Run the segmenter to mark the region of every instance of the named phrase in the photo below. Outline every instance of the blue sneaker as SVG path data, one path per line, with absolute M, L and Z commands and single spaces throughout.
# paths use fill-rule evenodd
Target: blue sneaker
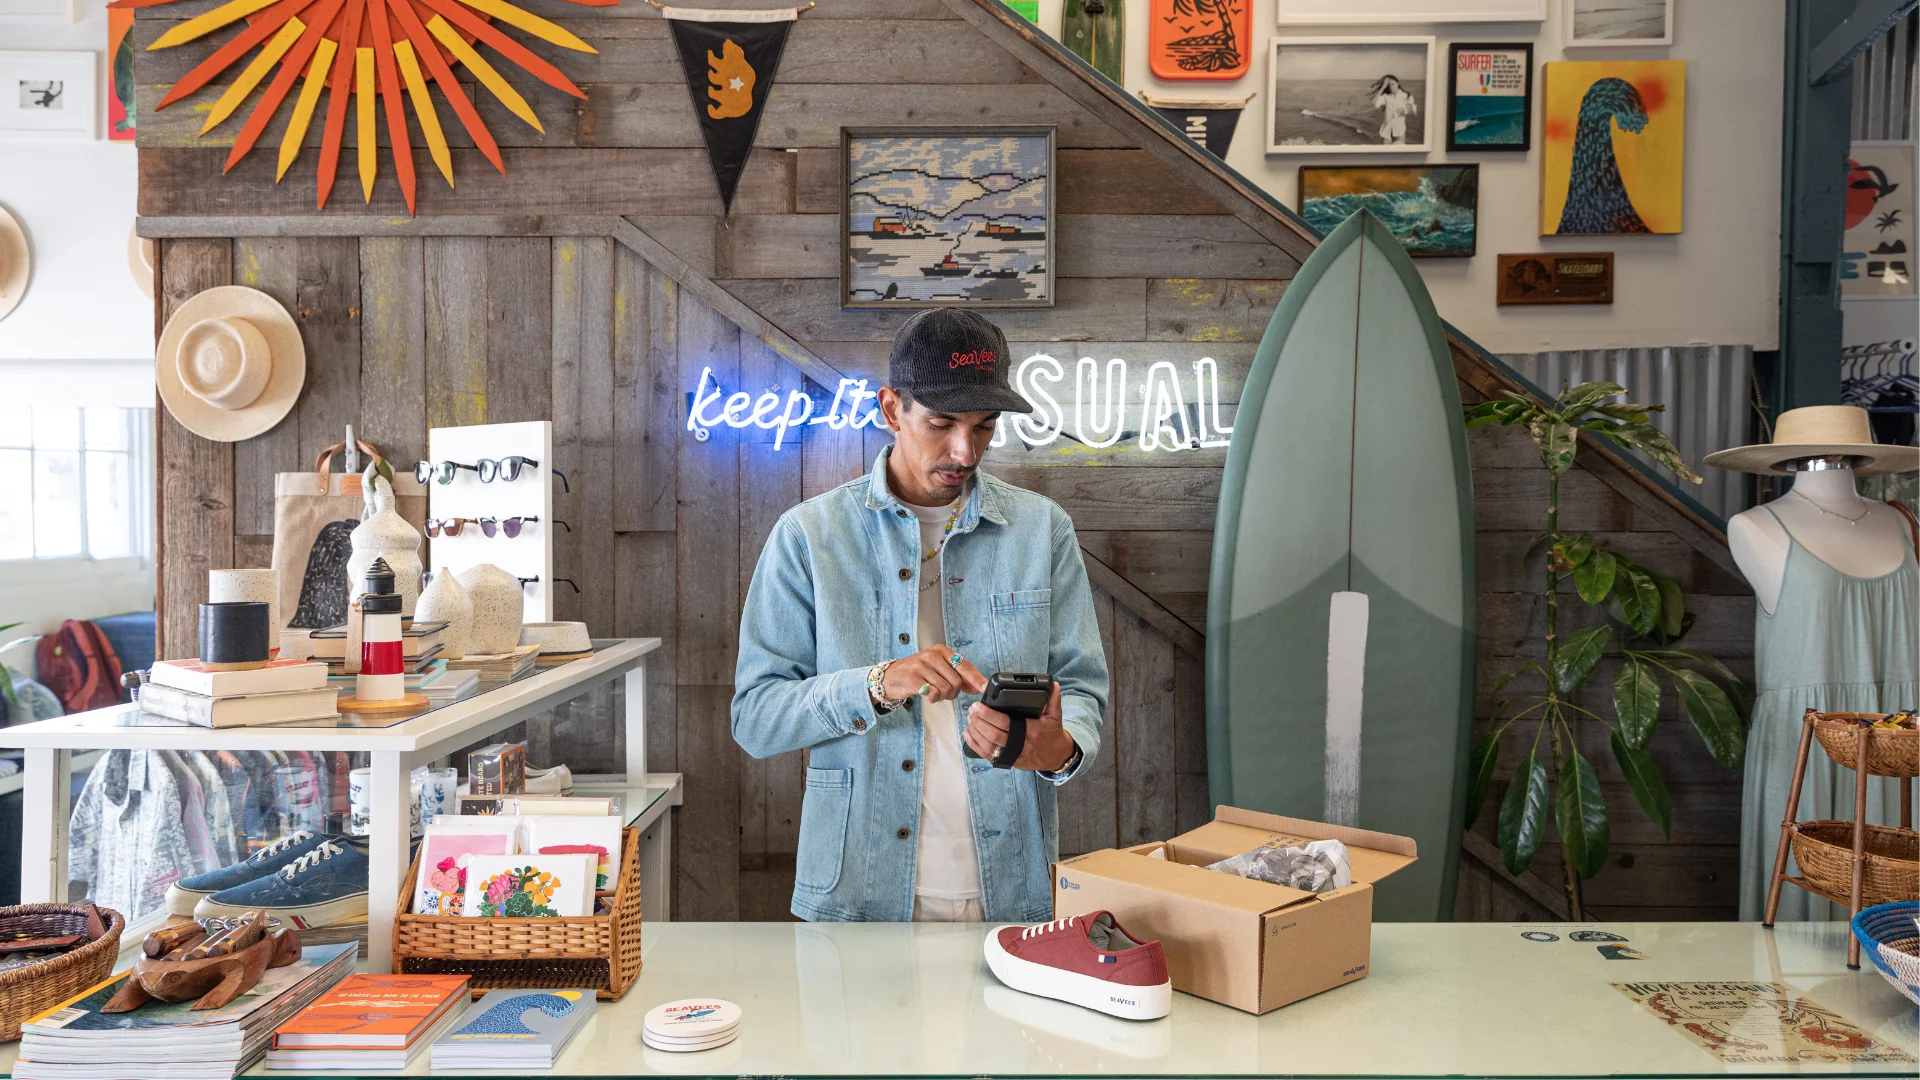
M 260 909 L 296 928 L 313 928 L 367 915 L 369 861 L 364 850 L 346 836 L 330 835 L 276 872 L 200 899 L 193 912 L 195 918 L 229 917 Z
M 302 829 L 269 845 L 243 861 L 180 880 L 169 887 L 165 901 L 169 912 L 179 916 L 193 916 L 198 902 L 208 896 L 266 876 L 284 867 L 317 846 L 324 838 Z

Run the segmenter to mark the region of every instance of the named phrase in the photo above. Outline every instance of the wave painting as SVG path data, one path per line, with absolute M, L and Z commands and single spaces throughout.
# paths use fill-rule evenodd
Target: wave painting
M 1303 218 L 1322 233 L 1328 233 L 1359 209 L 1366 208 L 1382 221 L 1414 257 L 1469 257 L 1477 250 L 1477 165 L 1441 165 L 1435 166 L 1335 167 L 1302 166 L 1300 181 L 1300 207 Z

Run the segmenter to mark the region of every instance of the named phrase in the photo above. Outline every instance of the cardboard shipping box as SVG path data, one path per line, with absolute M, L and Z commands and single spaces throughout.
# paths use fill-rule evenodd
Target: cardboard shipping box
M 1162 942 L 1174 988 L 1259 1015 L 1368 974 L 1373 883 L 1416 861 L 1414 839 L 1220 806 L 1212 822 L 1169 841 L 1091 852 L 1054 866 L 1054 917 L 1059 918 L 1110 909 L 1133 936 Z M 1253 849 L 1277 838 L 1294 841 L 1337 839 L 1347 846 L 1354 884 L 1318 894 L 1205 869 L 1206 865 Z

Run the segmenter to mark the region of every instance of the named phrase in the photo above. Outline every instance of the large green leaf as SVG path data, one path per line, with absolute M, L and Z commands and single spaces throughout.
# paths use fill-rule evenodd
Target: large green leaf
M 1623 423 L 1646 423 L 1651 412 L 1664 411 L 1664 405 L 1655 405 L 1624 403 L 1594 405 L 1592 410 Z
M 1609 381 L 1589 381 L 1567 388 L 1556 401 L 1555 407 L 1564 414 L 1570 417 L 1575 415 L 1577 410 L 1588 408 L 1609 398 L 1622 396 L 1628 392 L 1625 387 Z
M 1747 712 L 1751 703 L 1751 688 L 1721 660 L 1702 650 L 1679 649 L 1674 651 L 1703 665 L 1729 689 L 1737 711 L 1743 714 Z
M 1585 563 L 1594 552 L 1594 540 L 1591 534 L 1582 533 L 1571 536 L 1564 537 L 1555 546 L 1554 551 L 1559 567 L 1564 570 L 1577 568 Z
M 1639 748 L 1646 746 L 1656 729 L 1660 697 L 1659 684 L 1649 666 L 1629 656 L 1623 663 L 1613 685 L 1613 697 L 1616 713 L 1629 746 Z
M 1610 843 L 1609 820 L 1597 777 L 1591 764 L 1575 749 L 1561 767 L 1556 790 L 1556 822 L 1570 862 L 1583 878 L 1592 878 L 1604 867 Z
M 1683 629 L 1683 621 L 1686 613 L 1684 596 L 1678 584 L 1663 576 L 1649 574 L 1655 584 L 1660 600 L 1660 611 L 1657 628 L 1664 637 L 1671 639 L 1679 637 Z
M 1610 625 L 1602 624 L 1565 635 L 1555 653 L 1553 664 L 1553 684 L 1561 694 L 1569 694 L 1584 682 L 1601 656 L 1612 633 Z
M 1476 821 L 1486 799 L 1491 783 L 1498 756 L 1499 744 L 1497 731 L 1491 731 L 1476 743 L 1470 757 L 1467 817 L 1465 824 L 1469 827 Z
M 1574 580 L 1576 591 L 1582 600 L 1591 604 L 1601 603 L 1612 590 L 1616 576 L 1617 559 L 1611 553 L 1597 550 L 1574 570 Z
M 1635 635 L 1644 636 L 1656 627 L 1661 614 L 1661 593 L 1650 574 L 1624 559 L 1618 559 L 1616 573 L 1618 580 L 1617 590 L 1628 626 Z
M 1576 433 L 1573 427 L 1551 416 L 1543 414 L 1530 420 L 1528 426 L 1530 435 L 1542 453 L 1544 463 L 1550 473 L 1556 476 L 1563 474 L 1572 466 L 1577 448 Z
M 1743 759 L 1744 747 L 1739 717 L 1723 690 L 1703 674 L 1689 669 L 1675 668 L 1670 673 L 1685 711 L 1717 762 L 1728 769 L 1738 766 Z
M 1686 464 L 1667 434 L 1649 424 L 1626 424 L 1607 435 L 1614 440 L 1642 451 L 1680 478 L 1696 484 L 1702 483 L 1703 479 Z
M 1544 831 L 1549 782 L 1547 766 L 1530 752 L 1512 777 L 1502 804 L 1498 824 L 1498 838 L 1506 869 L 1516 875 L 1522 873 L 1538 850 Z
M 1663 777 L 1650 753 L 1644 749 L 1630 746 L 1617 731 L 1611 734 L 1612 750 L 1636 800 L 1649 817 L 1662 829 L 1663 835 L 1671 837 L 1671 808 Z

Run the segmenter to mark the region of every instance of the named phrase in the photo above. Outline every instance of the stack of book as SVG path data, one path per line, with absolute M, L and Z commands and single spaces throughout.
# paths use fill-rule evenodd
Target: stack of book
M 591 989 L 563 990 L 491 990 L 460 1017 L 457 1027 L 431 1044 L 430 1067 L 434 1070 L 510 1069 L 520 1073 L 549 1070 L 564 1048 L 594 1014 L 597 994 Z
M 422 673 L 428 665 L 436 660 L 443 646 L 443 637 L 447 623 L 443 621 L 408 621 L 403 624 L 401 635 L 403 671 L 409 674 Z M 347 639 L 347 627 L 341 625 L 311 632 L 308 636 L 312 659 L 324 661 L 335 675 L 344 674 Z
M 267 1069 L 385 1070 L 406 1068 L 413 1057 L 454 1023 L 468 998 L 468 975 L 374 975 L 358 974 L 349 976 L 277 1029 L 264 1061 Z
M 488 684 L 502 683 L 521 677 L 535 668 L 539 650 L 539 645 L 523 644 L 510 653 L 490 654 L 469 654 L 462 659 L 446 661 L 450 670 L 475 671 L 481 683 Z
M 423 661 L 407 665 L 408 669 L 405 674 L 405 692 L 424 695 L 437 704 L 460 700 L 478 689 L 478 677 L 471 672 L 448 672 L 448 662 L 437 655 L 437 648 L 436 655 Z M 355 684 L 356 675 L 347 673 L 343 661 L 327 662 L 328 681 L 343 692 L 351 693 Z
M 253 987 L 225 1007 L 195 1012 L 192 1000 L 176 1003 L 151 1001 L 130 1012 L 109 1014 L 101 1010 L 131 974 L 124 972 L 23 1024 L 19 1055 L 11 1074 L 19 1080 L 115 1080 L 131 1076 L 155 1080 L 229 1080 L 259 1060 L 277 1028 L 352 972 L 357 950 L 350 943 L 305 947 L 299 960 L 285 967 L 268 969 Z
M 210 670 L 197 660 L 155 661 L 138 693 L 137 704 L 142 711 L 211 728 L 317 720 L 336 717 L 337 688 L 330 685 L 325 664 L 298 660 L 274 660 L 259 668 L 240 670 Z

